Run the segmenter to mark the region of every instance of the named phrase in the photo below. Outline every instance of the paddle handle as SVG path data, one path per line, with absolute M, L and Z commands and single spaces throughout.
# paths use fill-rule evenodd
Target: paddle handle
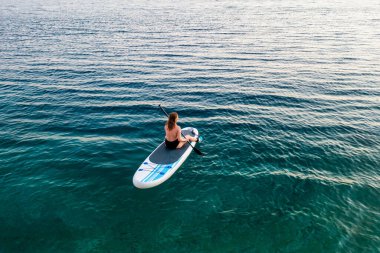
M 167 117 L 169 117 L 169 116 L 165 110 L 161 107 L 161 104 L 159 104 L 160 109 L 162 110 Z

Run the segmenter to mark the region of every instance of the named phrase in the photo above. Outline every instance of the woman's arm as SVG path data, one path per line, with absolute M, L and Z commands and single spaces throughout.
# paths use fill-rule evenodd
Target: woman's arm
M 177 138 L 179 141 L 187 141 L 187 139 L 182 137 L 181 130 L 181 129 L 178 125 Z

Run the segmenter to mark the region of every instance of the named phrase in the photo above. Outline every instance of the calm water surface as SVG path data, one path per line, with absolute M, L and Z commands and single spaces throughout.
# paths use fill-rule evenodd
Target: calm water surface
M 0 0 L 0 252 L 46 253 L 57 252 L 380 252 L 380 1 L 303 1 L 299 0 L 237 1 L 120 1 Z M 198 147 L 208 155 L 201 157 L 193 153 L 172 178 L 160 186 L 149 190 L 137 190 L 132 184 L 133 174 L 140 164 L 163 139 L 164 116 L 158 108 L 159 103 L 180 115 L 180 125 L 197 127 L 206 140 Z

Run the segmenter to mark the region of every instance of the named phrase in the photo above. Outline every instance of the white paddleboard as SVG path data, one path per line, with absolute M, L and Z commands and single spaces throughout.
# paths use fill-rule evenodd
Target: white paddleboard
M 134 186 L 141 189 L 154 187 L 164 182 L 172 176 L 175 172 L 183 163 L 191 153 L 193 149 L 187 142 L 182 148 L 173 150 L 167 149 L 164 141 L 148 156 L 134 174 L 133 181 Z M 198 129 L 190 127 L 182 128 L 183 135 L 190 135 L 195 137 L 199 137 Z M 196 142 L 191 142 L 192 146 L 195 146 Z

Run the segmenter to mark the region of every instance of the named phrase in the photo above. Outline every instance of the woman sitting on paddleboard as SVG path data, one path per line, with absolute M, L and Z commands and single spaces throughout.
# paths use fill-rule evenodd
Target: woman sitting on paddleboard
M 172 149 L 180 148 L 189 141 L 192 142 L 198 142 L 198 138 L 193 137 L 189 135 L 186 135 L 184 139 L 181 134 L 181 129 L 177 124 L 178 118 L 178 114 L 175 112 L 173 112 L 169 114 L 168 120 L 165 125 L 165 132 L 166 134 L 165 139 L 165 143 L 167 148 Z

